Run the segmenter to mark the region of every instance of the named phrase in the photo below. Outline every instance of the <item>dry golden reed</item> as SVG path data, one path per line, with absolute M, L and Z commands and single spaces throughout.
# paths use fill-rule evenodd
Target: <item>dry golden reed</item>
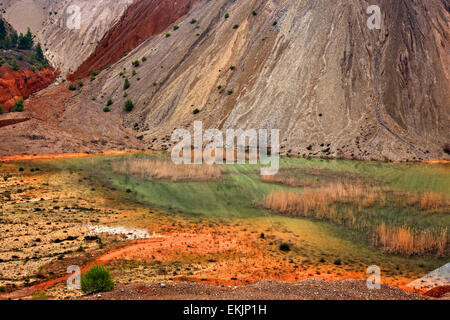
M 131 175 L 135 175 L 145 179 L 169 180 L 174 182 L 189 181 L 213 181 L 219 179 L 224 172 L 222 167 L 215 165 L 176 165 L 166 161 L 142 159 L 127 159 L 113 162 L 112 167 L 114 171 Z
M 384 252 L 408 255 L 421 255 L 429 253 L 436 253 L 437 257 L 445 256 L 448 245 L 448 231 L 446 227 L 437 232 L 425 231 L 416 231 L 408 226 L 396 227 L 388 227 L 383 223 L 374 230 L 374 245 L 381 247 Z

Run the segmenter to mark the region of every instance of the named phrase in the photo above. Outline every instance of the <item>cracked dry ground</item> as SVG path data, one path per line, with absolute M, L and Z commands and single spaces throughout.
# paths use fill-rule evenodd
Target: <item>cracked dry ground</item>
M 67 266 L 79 265 L 83 272 L 95 263 L 106 265 L 111 271 L 117 285 L 163 282 L 196 282 L 206 284 L 232 286 L 249 284 L 263 280 L 296 281 L 311 278 L 329 280 L 366 278 L 364 266 L 360 264 L 337 266 L 327 261 L 318 263 L 296 255 L 277 250 L 279 243 L 292 235 L 262 222 L 198 217 L 168 210 L 155 210 L 137 202 L 129 194 L 93 180 L 82 171 L 72 170 L 61 170 L 49 160 L 14 162 L 3 162 L 0 167 L 0 249 L 0 285 L 6 289 L 7 293 L 0 293 L 0 298 L 25 298 L 43 290 L 51 298 L 69 298 L 82 295 L 79 291 L 68 291 L 65 284 Z M 86 237 L 89 231 L 88 225 L 95 224 L 144 228 L 150 235 L 157 234 L 163 237 L 128 242 L 124 236 L 102 234 L 97 237 Z M 398 275 L 385 280 L 389 284 L 400 286 L 411 281 L 406 277 Z

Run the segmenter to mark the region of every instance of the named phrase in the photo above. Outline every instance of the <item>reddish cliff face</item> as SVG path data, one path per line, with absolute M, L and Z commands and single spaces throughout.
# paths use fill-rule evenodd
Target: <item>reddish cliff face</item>
M 34 72 L 28 69 L 26 69 L 19 71 L 14 71 L 7 66 L 2 66 L 0 69 L 0 103 L 3 107 L 3 111 L 9 111 L 14 106 L 14 102 L 20 99 L 27 99 L 30 95 L 47 87 L 56 79 L 58 72 L 50 68 L 46 68 L 40 71 Z
M 102 70 L 105 66 L 110 65 L 117 61 L 127 52 L 129 52 L 153 35 L 159 34 L 181 17 L 189 12 L 192 7 L 201 0 L 181 0 L 177 1 L 169 0 L 139 0 L 128 8 L 118 23 L 114 25 L 108 33 L 103 38 L 96 49 L 86 61 L 85 60 L 75 73 L 67 76 L 68 80 L 72 80 L 89 76 L 93 70 Z

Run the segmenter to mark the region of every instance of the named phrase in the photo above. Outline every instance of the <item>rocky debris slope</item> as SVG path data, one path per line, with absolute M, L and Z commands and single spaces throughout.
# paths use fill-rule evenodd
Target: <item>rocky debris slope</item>
M 285 283 L 273 281 L 265 281 L 246 286 L 232 288 L 228 287 L 221 287 L 192 283 L 145 284 L 133 284 L 119 287 L 110 292 L 88 296 L 80 298 L 86 300 L 174 300 L 180 299 L 185 300 L 257 300 L 424 300 L 428 298 L 415 294 L 409 293 L 400 289 L 384 285 L 380 290 L 369 290 L 365 281 L 357 280 L 342 280 L 333 282 L 311 279 L 295 283 Z

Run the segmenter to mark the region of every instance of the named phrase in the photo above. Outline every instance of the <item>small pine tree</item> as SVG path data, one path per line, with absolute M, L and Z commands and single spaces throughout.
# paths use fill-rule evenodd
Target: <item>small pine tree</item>
M 133 102 L 131 100 L 127 100 L 124 105 L 124 110 L 128 112 L 131 112 L 133 110 L 134 106 Z
M 36 52 L 36 56 L 37 60 L 41 62 L 45 60 L 45 57 L 40 43 L 39 42 L 36 46 L 35 50 Z
M 123 86 L 124 90 L 128 90 L 126 89 L 130 88 L 130 83 L 128 78 L 125 78 L 124 87 Z

